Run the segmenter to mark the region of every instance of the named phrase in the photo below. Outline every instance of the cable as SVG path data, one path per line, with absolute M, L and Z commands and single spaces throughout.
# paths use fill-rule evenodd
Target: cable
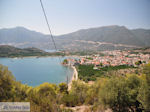
M 44 15 L 48 28 L 52 41 L 54 45 L 56 51 L 58 51 L 56 45 L 54 38 L 52 34 L 52 32 L 50 28 L 50 27 L 46 14 L 42 1 L 43 0 L 40 0 L 41 5 L 43 13 L 44 13 Z M 59 59 L 60 63 L 61 63 L 60 57 Z
M 50 35 L 52 39 L 52 41 L 54 45 L 56 52 L 57 50 L 57 49 L 55 41 L 51 31 L 50 26 L 48 22 L 48 21 L 45 10 L 43 5 L 42 0 L 40 0 L 41 5 L 44 15 L 48 28 Z M 68 75 L 66 76 L 67 78 L 67 86 L 69 84 L 68 79 Z M 61 64 L 61 60 L 60 57 L 58 57 L 60 62 Z M 67 71 L 69 71 L 68 69 Z

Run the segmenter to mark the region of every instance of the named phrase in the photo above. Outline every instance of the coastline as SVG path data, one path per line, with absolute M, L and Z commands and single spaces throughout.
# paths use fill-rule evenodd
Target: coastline
M 69 77 L 68 87 L 69 91 L 71 88 L 72 82 L 78 80 L 78 73 L 76 67 L 72 65 L 71 66 L 65 65 L 63 66 L 66 66 L 73 70 L 73 71 L 70 78 Z M 41 57 L 33 56 L 28 56 L 24 57 L 0 57 L 1 58 L 8 58 L 12 59 L 11 62 L 13 62 L 13 58 L 15 60 L 19 59 L 32 58 L 38 58 L 36 59 L 41 58 L 54 57 L 64 57 L 62 56 L 39 56 Z M 79 56 L 72 55 L 70 56 L 64 56 L 67 57 L 77 57 Z
M 72 83 L 74 80 L 78 80 L 78 73 L 75 67 L 76 66 L 71 66 L 71 67 L 73 70 L 73 74 L 71 79 L 68 85 L 68 90 L 72 89 L 71 88 Z
M 77 55 L 70 55 L 66 56 L 56 55 L 51 55 L 47 56 L 49 55 L 43 56 L 38 56 L 34 55 L 36 56 L 17 56 L 11 57 L 13 56 L 9 56 L 1 57 L 0 55 L 0 58 L 9 58 L 16 59 L 29 58 L 37 58 L 50 57 L 75 57 L 79 58 L 79 56 Z

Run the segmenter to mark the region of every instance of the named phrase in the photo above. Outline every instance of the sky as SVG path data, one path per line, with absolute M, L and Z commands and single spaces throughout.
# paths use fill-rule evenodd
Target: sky
M 52 32 L 53 35 L 59 35 L 68 33 L 76 31 L 80 29 L 83 29 L 97 27 L 113 25 L 125 26 L 130 29 L 142 28 L 149 29 L 150 29 L 150 0 L 42 0 L 47 16 Z M 20 26 L 36 31 L 41 32 L 45 34 L 49 34 L 48 30 L 42 10 L 40 3 L 40 0 L 0 0 L 0 28 L 11 28 L 15 27 Z

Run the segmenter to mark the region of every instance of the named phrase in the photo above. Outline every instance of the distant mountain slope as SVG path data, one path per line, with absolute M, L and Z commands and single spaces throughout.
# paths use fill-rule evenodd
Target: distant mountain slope
M 109 26 L 94 28 L 84 29 L 74 32 L 71 33 L 58 36 L 54 36 L 55 38 L 56 43 L 59 49 L 74 50 L 74 49 L 79 50 L 89 49 L 92 50 L 121 49 L 134 46 L 135 47 L 145 47 L 150 46 L 150 30 L 140 29 L 138 29 L 130 30 L 123 26 L 112 25 L 114 26 Z M 50 37 L 41 33 L 29 30 L 25 28 L 21 27 L 15 27 L 17 28 L 5 29 L 0 29 L 0 44 L 7 44 L 12 45 L 18 47 L 36 47 L 42 49 L 54 49 L 54 47 Z
M 44 38 L 45 40 L 47 36 L 41 33 L 29 30 L 23 27 L 15 27 L 17 28 L 4 29 L 0 29 L 0 43 L 14 43 L 29 42 L 34 42 L 43 41 Z
M 150 42 L 150 34 L 148 34 L 147 37 L 141 37 L 141 35 L 145 35 L 139 31 L 139 33 L 138 35 L 136 31 L 134 31 L 130 30 L 123 26 L 119 26 L 113 25 L 115 26 L 109 26 L 96 28 L 92 28 L 88 29 L 80 30 L 79 31 L 64 35 L 60 36 L 61 37 L 65 38 L 63 39 L 82 40 L 93 41 L 98 42 L 96 41 L 102 42 L 106 42 L 116 44 L 123 44 L 130 45 L 141 46 L 145 46 L 149 45 L 145 43 Z M 144 41 L 146 38 L 147 42 Z M 150 31 L 148 32 L 150 33 Z M 137 37 L 138 36 L 140 37 Z
M 137 40 L 141 40 L 139 41 L 145 45 L 143 46 L 150 46 L 150 30 L 140 29 L 133 29 L 135 30 L 131 30 L 132 34 L 133 32 L 136 37 L 137 38 L 139 39 Z

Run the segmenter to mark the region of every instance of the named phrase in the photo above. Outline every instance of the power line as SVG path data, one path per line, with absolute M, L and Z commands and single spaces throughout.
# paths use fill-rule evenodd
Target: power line
M 44 14 L 45 19 L 48 27 L 49 32 L 52 39 L 52 42 L 53 42 L 55 49 L 57 51 L 57 47 L 56 47 L 56 44 L 50 28 L 50 26 L 46 15 L 46 13 L 42 2 L 42 0 L 40 0 L 41 6 Z M 68 82 L 68 75 L 66 76 L 67 77 L 67 86 L 70 83 Z M 58 57 L 61 64 L 61 60 L 60 60 L 60 57 Z M 69 69 L 69 68 L 68 68 Z M 69 71 L 69 70 L 68 71 Z
M 41 5 L 43 13 L 44 13 L 44 15 L 48 28 L 51 38 L 55 48 L 56 52 L 58 51 L 56 45 L 54 38 L 52 34 L 52 33 L 48 20 L 46 15 L 47 15 L 44 8 L 42 1 L 43 0 L 40 0 Z M 60 57 L 59 59 L 60 63 L 61 63 Z

